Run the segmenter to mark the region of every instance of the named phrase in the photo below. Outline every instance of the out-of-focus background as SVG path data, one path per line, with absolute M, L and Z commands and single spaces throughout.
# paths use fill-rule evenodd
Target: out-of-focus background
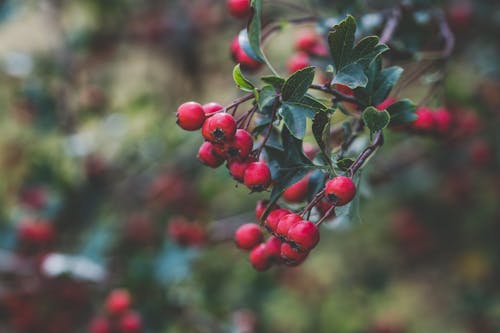
M 0 331 L 37 333 L 112 332 L 101 329 L 107 315 L 106 299 L 112 290 L 127 290 L 132 299 L 130 316 L 119 332 L 133 332 L 139 321 L 143 332 L 236 332 L 240 333 L 263 332 L 409 333 L 426 332 L 483 333 L 500 332 L 500 226 L 499 53 L 500 9 L 497 1 L 449 1 L 441 3 L 456 37 L 456 49 L 449 62 L 437 93 L 428 99 L 423 81 L 398 91 L 396 96 L 427 101 L 430 107 L 446 106 L 458 119 L 460 134 L 449 140 L 393 133 L 363 173 L 362 199 L 351 220 L 322 227 L 321 242 L 304 264 L 296 268 L 274 268 L 262 274 L 252 269 L 244 252 L 237 250 L 231 240 L 233 230 L 241 223 L 254 221 L 255 202 L 267 194 L 249 195 L 244 186 L 236 186 L 224 167 L 214 170 L 203 167 L 195 158 L 202 136 L 182 131 L 175 123 L 176 106 L 185 101 L 230 103 L 238 94 L 231 77 L 230 42 L 246 24 L 229 16 L 223 0 L 1 0 L 0 5 Z M 341 16 L 348 11 L 370 23 L 379 11 L 394 5 L 394 1 L 289 1 L 296 4 L 318 5 L 323 16 Z M 293 51 L 293 36 L 300 28 L 288 27 L 269 44 L 271 59 L 281 73 L 286 74 L 286 60 Z M 265 18 L 289 18 L 305 15 L 277 2 L 264 0 Z M 406 26 L 400 37 L 415 35 L 415 45 L 426 39 Z M 415 70 L 410 61 L 402 64 L 410 73 Z

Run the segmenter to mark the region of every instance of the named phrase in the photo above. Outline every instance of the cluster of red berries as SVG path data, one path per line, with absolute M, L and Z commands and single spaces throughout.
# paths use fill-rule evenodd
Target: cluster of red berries
M 283 209 L 276 204 L 263 222 L 264 227 L 272 235 L 263 243 L 264 235 L 260 226 L 255 223 L 247 223 L 238 228 L 234 237 L 235 242 L 238 247 L 245 250 L 250 250 L 249 259 L 253 267 L 259 271 L 267 270 L 273 265 L 284 264 L 288 266 L 296 266 L 300 264 L 307 258 L 310 251 L 318 244 L 320 237 L 318 225 L 287 209 Z M 356 193 L 356 187 L 350 178 L 343 176 L 337 176 L 327 182 L 324 189 L 324 195 L 331 208 L 344 205 L 353 199 Z M 260 221 L 268 205 L 266 201 L 258 201 L 256 208 L 256 217 Z
M 297 36 L 294 46 L 296 52 L 288 59 L 287 64 L 287 68 L 290 73 L 293 73 L 297 71 L 306 67 L 310 66 L 312 57 L 327 57 L 329 52 L 327 47 L 320 35 L 313 31 L 309 30 L 302 30 Z
M 89 333 L 140 333 L 142 330 L 142 321 L 141 317 L 138 313 L 131 310 L 131 306 L 132 302 L 131 297 L 128 291 L 123 289 L 114 289 L 108 296 L 105 303 L 106 314 L 95 317 L 91 322 L 89 326 Z
M 229 172 L 234 179 L 245 184 L 251 191 L 256 192 L 263 191 L 267 189 L 271 183 L 271 173 L 269 167 L 265 162 L 259 161 L 252 155 L 253 145 L 253 140 L 252 136 L 248 131 L 238 128 L 235 118 L 230 114 L 225 112 L 223 107 L 215 103 L 210 103 L 203 106 L 195 102 L 186 102 L 179 107 L 177 113 L 177 123 L 181 128 L 191 131 L 201 129 L 202 135 L 206 141 L 201 145 L 198 154 L 198 159 L 207 166 L 214 168 L 218 167 L 226 161 Z

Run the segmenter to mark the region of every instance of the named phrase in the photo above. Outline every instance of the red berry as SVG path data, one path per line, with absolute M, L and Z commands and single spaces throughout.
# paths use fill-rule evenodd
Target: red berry
M 214 145 L 210 142 L 204 142 L 199 149 L 197 157 L 203 164 L 210 167 L 215 168 L 219 167 L 224 161 L 224 159 L 220 157 L 215 153 L 214 149 Z
M 342 206 L 346 204 L 351 201 L 354 197 L 356 193 L 356 187 L 354 183 L 350 178 L 343 176 L 337 176 L 327 182 L 325 186 L 325 194 L 328 200 L 332 202 L 338 206 Z
M 202 106 L 198 103 L 194 102 L 187 102 L 181 105 L 180 105 L 177 111 L 177 124 L 182 128 L 186 130 L 191 131 L 197 130 L 201 128 L 205 121 L 205 113 Z
M 297 51 L 301 51 L 305 52 L 310 53 L 314 48 L 320 41 L 319 36 L 313 31 L 309 30 L 305 30 L 300 32 L 299 33 L 295 41 L 295 48 Z
M 258 192 L 263 191 L 268 188 L 271 183 L 271 174 L 270 170 L 268 166 L 265 162 L 254 162 L 249 165 L 245 171 L 244 176 L 244 182 L 247 187 L 253 192 Z
M 253 248 L 261 242 L 263 238 L 263 234 L 258 224 L 252 223 L 247 223 L 239 227 L 235 233 L 234 239 L 236 244 L 239 248 L 249 250 Z
M 288 232 L 288 238 L 295 248 L 296 247 L 299 251 L 305 251 L 307 252 L 314 248 L 319 242 L 320 236 L 318 228 L 315 224 L 310 221 L 301 221 L 291 227 Z
M 299 252 L 294 249 L 289 243 L 282 243 L 280 251 L 281 256 L 287 266 L 295 266 L 301 263 L 307 258 L 308 254 L 308 252 Z
M 328 47 L 324 44 L 323 43 L 319 43 L 310 49 L 309 53 L 315 56 L 321 57 L 325 57 L 329 55 L 329 51 Z
M 273 262 L 274 263 L 280 263 L 281 261 L 281 245 L 282 243 L 280 239 L 274 236 L 271 236 L 266 242 L 265 244 L 266 250 L 269 260 Z
M 53 242 L 56 233 L 54 227 L 48 221 L 42 220 L 29 219 L 25 219 L 20 222 L 18 227 L 17 232 L 18 237 L 21 242 L 26 244 L 38 247 L 43 247 L 49 245 Z
M 227 3 L 227 8 L 229 12 L 232 16 L 236 18 L 241 19 L 248 17 L 251 13 L 250 0 L 228 0 Z
M 268 206 L 269 202 L 268 200 L 259 200 L 256 205 L 255 213 L 256 213 L 257 220 L 261 220 L 261 218 Z M 279 205 L 275 204 L 274 204 L 271 210 L 275 210 L 280 208 Z
M 253 248 L 249 255 L 249 259 L 251 264 L 256 270 L 260 271 L 264 271 L 270 268 L 272 264 L 272 261 L 271 261 L 265 244 L 260 244 Z
M 128 291 L 124 289 L 114 289 L 108 296 L 105 303 L 106 305 L 106 310 L 112 315 L 117 315 L 123 313 L 128 310 L 131 304 L 131 297 Z
M 200 224 L 189 222 L 185 217 L 174 217 L 168 222 L 167 232 L 170 238 L 177 243 L 182 246 L 188 246 L 197 247 L 203 245 L 206 239 L 205 229 Z
M 305 53 L 304 52 L 300 52 L 295 54 L 290 57 L 287 63 L 287 68 L 289 72 L 290 73 L 294 73 L 299 70 L 300 70 L 309 66 L 310 62 L 309 56 Z
M 291 227 L 292 227 L 300 221 L 303 219 L 298 214 L 292 213 L 290 214 L 284 215 L 284 216 L 280 218 L 275 232 L 276 236 L 282 240 L 284 240 L 288 239 L 288 234 Z
M 111 326 L 107 318 L 99 316 L 100 317 L 95 317 L 91 322 L 89 326 L 89 332 L 92 333 L 110 333 L 111 331 Z
M 382 102 L 376 106 L 377 109 L 381 111 L 385 110 L 390 106 L 396 102 L 397 102 L 397 99 L 390 97 L 388 97 Z
M 234 179 L 239 182 L 243 182 L 244 178 L 244 174 L 248 166 L 248 165 L 253 162 L 251 160 L 247 160 L 243 161 L 233 160 L 234 161 L 229 161 L 227 165 L 230 174 L 233 178 Z
M 265 226 L 269 232 L 273 233 L 276 232 L 277 227 L 280 219 L 284 216 L 291 213 L 289 210 L 283 209 L 277 209 L 270 212 L 265 221 Z
M 202 107 L 206 116 L 210 115 L 222 110 L 224 108 L 223 106 L 219 104 L 214 102 L 210 102 L 202 106 Z
M 118 324 L 120 329 L 122 333 L 138 333 L 142 331 L 142 321 L 140 315 L 135 312 L 131 311 L 123 315 L 120 319 Z
M 303 150 L 305 155 L 311 160 L 313 160 L 317 154 L 319 150 L 318 149 L 315 145 L 308 143 L 304 143 L 303 146 Z
M 253 148 L 253 139 L 251 135 L 248 131 L 241 129 L 237 129 L 233 139 L 225 145 L 225 152 L 228 159 L 239 159 L 241 160 L 247 158 L 251 152 Z
M 251 57 L 240 47 L 237 52 L 236 55 L 236 62 L 240 64 L 242 69 L 246 70 L 251 72 L 256 71 L 262 67 L 263 63 L 260 62 L 256 60 Z
M 283 199 L 291 203 L 299 203 L 305 200 L 307 197 L 309 185 L 309 175 L 306 175 L 305 177 L 300 180 L 296 183 L 287 188 L 283 193 L 282 196 Z
M 236 132 L 237 127 L 236 122 L 233 116 L 227 113 L 217 113 L 207 119 L 203 125 L 202 130 L 202 134 L 205 139 L 211 142 L 215 143 L 226 142 L 233 139 Z
M 415 113 L 418 117 L 417 119 L 412 122 L 412 128 L 417 131 L 429 133 L 433 131 L 435 127 L 435 123 L 434 119 L 433 114 L 430 109 L 422 107 L 417 109 Z
M 452 123 L 452 116 L 450 112 L 446 109 L 445 108 L 441 108 L 439 109 L 438 109 L 434 112 L 432 114 L 434 118 L 434 121 L 437 133 L 443 135 L 447 134 L 450 131 Z

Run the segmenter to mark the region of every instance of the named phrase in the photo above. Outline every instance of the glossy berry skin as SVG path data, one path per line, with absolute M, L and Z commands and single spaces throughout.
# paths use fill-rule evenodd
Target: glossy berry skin
M 307 252 L 314 248 L 318 243 L 320 239 L 319 231 L 316 225 L 310 221 L 301 221 L 291 227 L 288 232 L 288 240 L 292 243 L 294 247 L 303 252 Z
M 250 250 L 262 242 L 263 234 L 258 224 L 252 223 L 248 223 L 242 225 L 236 230 L 234 238 L 236 245 L 240 248 L 246 250 Z
M 297 214 L 291 213 L 293 214 L 287 214 L 280 218 L 278 224 L 276 228 L 275 235 L 282 240 L 287 240 L 288 238 L 288 234 L 291 227 L 298 223 L 303 219 Z
M 296 183 L 292 185 L 285 190 L 282 195 L 282 198 L 288 202 L 293 203 L 299 203 L 305 200 L 307 197 L 309 185 L 309 176 L 307 175 Z
M 265 221 L 265 226 L 268 231 L 272 233 L 276 232 L 279 221 L 282 217 L 286 215 L 292 213 L 288 210 L 284 209 L 276 209 L 269 213 Z
M 128 291 L 123 289 L 114 289 L 108 296 L 105 303 L 106 309 L 108 313 L 112 315 L 116 315 L 121 314 L 125 312 L 130 308 L 131 302 L 131 297 Z
M 197 157 L 203 164 L 212 168 L 216 168 L 220 166 L 224 161 L 224 159 L 218 156 L 215 152 L 213 148 L 214 145 L 210 142 L 204 142 L 201 146 L 198 152 Z
M 272 266 L 272 262 L 270 259 L 268 251 L 267 253 L 266 245 L 264 244 L 260 244 L 255 247 L 252 250 L 249 255 L 249 260 L 252 266 L 258 271 L 264 271 L 268 269 Z
M 251 14 L 250 0 L 228 0 L 227 3 L 227 8 L 230 14 L 234 17 L 239 19 L 243 19 L 247 17 Z
M 253 139 L 251 135 L 248 131 L 241 129 L 237 129 L 235 133 L 234 137 L 230 142 L 226 143 L 224 150 L 227 158 L 230 159 L 239 159 L 241 160 L 246 159 L 251 152 L 253 148 Z
M 207 115 L 208 116 L 213 114 L 224 109 L 224 107 L 223 106 L 219 104 L 214 102 L 209 102 L 211 103 L 204 104 L 202 107 L 204 111 L 205 115 Z
M 286 265 L 290 266 L 294 266 L 298 265 L 304 261 L 307 257 L 308 256 L 308 252 L 299 252 L 294 249 L 289 243 L 284 242 L 281 246 L 280 253 L 281 257 L 284 261 Z
M 136 313 L 131 311 L 132 312 L 125 313 L 119 320 L 118 326 L 119 326 L 121 332 L 124 333 L 138 333 L 142 331 L 142 321 L 140 315 Z
M 185 130 L 189 131 L 193 131 L 197 130 L 201 128 L 205 121 L 205 113 L 202 106 L 198 103 L 194 102 L 186 102 L 179 106 L 177 113 L 177 121 L 176 121 L 179 126 Z
M 240 46 L 238 36 L 236 36 L 232 41 L 230 45 L 231 58 L 232 58 L 234 62 L 239 63 L 241 68 L 246 71 L 253 72 L 259 70 L 264 64 L 250 57 Z
M 107 318 L 103 317 L 95 317 L 91 322 L 89 326 L 89 332 L 92 333 L 111 333 L 111 326 Z
M 421 107 L 423 108 L 421 108 L 417 109 L 415 113 L 416 114 L 418 118 L 411 123 L 412 128 L 416 131 L 421 132 L 429 133 L 433 131 L 435 128 L 435 123 L 433 114 L 430 109 Z
M 203 125 L 202 130 L 202 134 L 205 139 L 213 143 L 227 142 L 233 139 L 236 132 L 237 126 L 234 117 L 227 113 L 217 113 L 207 119 Z
M 309 53 L 314 49 L 316 45 L 320 42 L 319 37 L 314 31 L 309 30 L 305 30 L 298 33 L 294 46 L 297 51 L 300 51 L 308 53 Z
M 267 189 L 271 183 L 271 173 L 269 168 L 267 164 L 263 162 L 254 162 L 249 165 L 245 171 L 244 176 L 244 184 L 253 192 L 259 192 L 263 191 Z
M 266 210 L 268 206 L 269 202 L 268 200 L 258 200 L 256 205 L 255 212 L 257 220 L 259 220 L 260 221 L 262 216 Z M 271 212 L 275 210 L 280 208 L 279 205 L 275 204 L 274 204 L 272 208 Z
M 329 201 L 333 203 L 337 206 L 342 206 L 350 202 L 354 197 L 356 193 L 356 187 L 354 183 L 350 178 L 343 176 L 337 176 L 327 182 L 325 186 L 325 195 Z
M 300 52 L 295 54 L 290 57 L 287 63 L 287 68 L 289 73 L 294 73 L 299 70 L 300 70 L 309 66 L 310 62 L 309 56 L 305 53 L 304 52 Z
M 229 161 L 227 165 L 230 174 L 233 178 L 234 179 L 239 182 L 243 182 L 244 178 L 244 174 L 248 166 L 253 161 L 245 160 L 246 161 L 232 160 L 234 161 Z
M 281 258 L 281 245 L 282 243 L 280 239 L 274 236 L 272 236 L 265 242 L 266 252 L 269 260 L 274 263 L 277 264 L 281 263 L 282 259 Z
M 441 108 L 436 110 L 432 113 L 434 119 L 435 129 L 437 133 L 441 135 L 445 135 L 448 134 L 451 128 L 452 124 L 452 116 L 450 112 L 446 109 L 445 108 Z

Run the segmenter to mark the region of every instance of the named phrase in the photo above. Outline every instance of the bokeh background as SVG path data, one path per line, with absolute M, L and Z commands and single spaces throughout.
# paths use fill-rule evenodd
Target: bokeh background
M 418 137 L 396 132 L 388 134 L 387 142 L 363 173 L 362 198 L 352 217 L 323 227 L 319 246 L 304 264 L 296 268 L 276 268 L 264 273 L 254 272 L 244 254 L 232 244 L 232 233 L 240 223 L 255 221 L 254 204 L 267 193 L 253 195 L 230 179 L 224 167 L 214 170 L 202 167 L 195 157 L 203 138 L 183 131 L 174 124 L 177 105 L 188 100 L 228 104 L 239 94 L 232 80 L 229 43 L 246 24 L 229 16 L 223 0 L 4 0 L 0 2 L 0 332 L 59 333 L 88 332 L 92 320 L 104 315 L 106 295 L 118 287 L 130 291 L 134 311 L 141 317 L 143 332 L 191 332 L 284 333 L 307 332 L 369 333 L 436 332 L 473 333 L 500 332 L 500 130 L 500 67 L 499 60 L 500 7 L 497 1 L 414 1 L 420 5 L 442 6 L 456 35 L 456 49 L 448 63 L 436 63 L 436 71 L 398 90 L 396 97 L 408 97 L 418 102 L 423 98 L 430 107 L 447 107 L 455 116 L 458 134 L 450 138 Z M 349 11 L 359 18 L 376 14 L 394 5 L 394 1 L 290 1 L 304 6 L 318 5 L 324 16 L 340 17 Z M 286 73 L 286 60 L 293 51 L 293 37 L 299 29 L 289 26 L 269 44 L 271 59 L 281 73 Z M 291 7 L 265 0 L 266 19 L 301 16 Z M 421 43 L 425 36 L 409 24 L 397 38 Z M 438 70 L 440 83 L 430 98 L 427 89 Z M 401 64 L 411 73 L 422 64 L 406 61 Z

